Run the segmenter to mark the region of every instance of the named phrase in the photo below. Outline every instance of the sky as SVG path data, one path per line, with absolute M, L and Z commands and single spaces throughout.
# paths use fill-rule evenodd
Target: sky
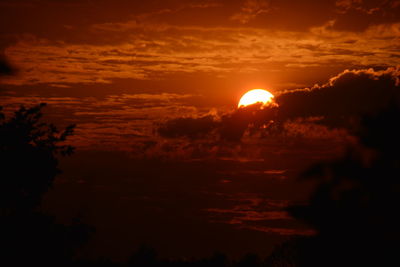
M 42 102 L 47 103 L 45 118 L 59 125 L 77 124 L 75 135 L 69 140 L 76 148 L 77 153 L 61 162 L 62 174 L 48 195 L 44 207 L 65 221 L 79 213 L 98 230 L 84 253 L 92 256 L 105 255 L 123 260 L 139 243 L 149 243 L 167 257 L 208 255 L 217 249 L 235 257 L 249 251 L 268 254 L 274 245 L 291 236 L 311 234 L 312 230 L 290 218 L 284 210 L 290 203 L 305 201 L 312 186 L 295 178 L 311 164 L 339 155 L 348 143 L 354 142 L 351 133 L 355 115 L 380 109 L 397 94 L 400 84 L 400 0 L 275 1 L 269 0 L 152 1 L 0 0 L 0 53 L 15 70 L 14 74 L 0 77 L 0 103 L 9 114 L 20 105 L 30 106 Z M 237 103 L 245 91 L 261 87 L 274 94 L 277 106 L 266 109 L 237 110 Z

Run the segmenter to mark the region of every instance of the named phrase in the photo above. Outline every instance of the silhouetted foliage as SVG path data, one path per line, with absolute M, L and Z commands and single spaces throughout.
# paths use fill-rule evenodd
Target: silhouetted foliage
M 400 266 L 400 260 L 398 256 L 400 246 L 400 218 L 398 214 L 398 208 L 400 204 L 400 130 L 398 126 L 400 122 L 400 108 L 395 104 L 376 114 L 365 116 L 361 119 L 361 126 L 356 134 L 359 141 L 357 145 L 352 146 L 342 158 L 329 162 L 317 164 L 304 174 L 305 178 L 314 178 L 318 180 L 319 184 L 307 205 L 293 206 L 289 210 L 294 217 L 305 221 L 317 230 L 317 236 L 297 240 L 294 245 L 293 254 L 295 266 L 370 266 Z M 287 257 L 288 250 L 280 248 L 281 258 Z
M 155 249 L 146 245 L 141 245 L 132 255 L 128 262 L 128 266 L 133 267 L 139 266 L 143 266 L 176 267 L 259 267 L 264 266 L 264 261 L 257 254 L 253 254 L 249 253 L 244 255 L 241 259 L 237 260 L 229 260 L 227 256 L 223 253 L 219 252 L 214 252 L 211 256 L 197 259 L 196 258 L 168 259 L 163 259 L 158 257 Z
M 16 111 L 13 117 L 7 120 L 0 108 L 0 161 L 2 165 L 1 172 L 0 188 L 1 192 L 0 197 L 0 215 L 7 215 L 11 214 L 31 211 L 40 204 L 41 198 L 46 191 L 50 188 L 56 176 L 60 171 L 57 166 L 58 165 L 57 154 L 69 155 L 74 151 L 71 146 L 63 144 L 66 140 L 73 132 L 74 125 L 69 126 L 63 131 L 58 130 L 53 124 L 41 122 L 42 115 L 41 110 L 46 104 L 40 104 L 40 105 L 27 109 L 23 107 Z
M 41 121 L 42 114 L 41 110 L 46 104 L 42 104 L 28 109 L 22 107 L 13 114 L 15 115 L 8 120 L 0 108 L 0 161 L 1 165 L 0 192 L 0 248 L 2 252 L 0 261 L 7 264 L 1 266 L 68 266 L 72 265 L 75 249 L 86 241 L 93 229 L 77 220 L 68 226 L 57 223 L 53 217 L 43 214 L 39 209 L 43 194 L 47 192 L 52 185 L 56 176 L 60 171 L 58 167 L 58 155 L 70 155 L 74 149 L 69 145 L 64 144 L 68 136 L 72 134 L 74 126 L 72 125 L 61 131 L 52 124 Z
M 235 266 L 240 267 L 261 267 L 263 262 L 262 261 L 260 257 L 257 254 L 249 253 L 245 255 L 235 264 Z
M 209 258 L 207 258 L 201 261 L 203 263 L 202 267 L 203 266 L 217 267 L 230 266 L 229 260 L 228 259 L 226 255 L 220 252 L 216 252 Z
M 290 239 L 283 243 L 276 246 L 271 254 L 267 258 L 264 266 L 269 267 L 293 267 L 297 266 L 300 258 L 302 248 L 307 247 L 307 242 L 313 238 L 307 237 L 296 237 Z
M 113 267 L 126 266 L 119 263 L 113 262 L 112 260 L 108 259 L 100 259 L 90 260 L 86 259 L 84 260 L 80 259 L 82 260 L 76 261 L 74 262 L 73 266 L 76 267 Z
M 128 266 L 136 267 L 137 266 L 148 267 L 152 267 L 157 266 L 160 264 L 159 262 L 157 253 L 154 248 L 150 247 L 146 245 L 142 245 L 130 258 L 128 261 Z

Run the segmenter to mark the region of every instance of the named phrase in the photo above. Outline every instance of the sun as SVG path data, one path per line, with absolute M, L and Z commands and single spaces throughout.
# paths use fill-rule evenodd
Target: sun
M 257 103 L 262 103 L 262 106 L 265 106 L 271 103 L 274 97 L 271 93 L 266 90 L 262 89 L 253 89 L 244 94 L 241 98 L 238 104 L 238 108 L 243 107 Z

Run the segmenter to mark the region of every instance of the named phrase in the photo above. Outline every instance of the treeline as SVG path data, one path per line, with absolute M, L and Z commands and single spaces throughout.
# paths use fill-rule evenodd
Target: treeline
M 76 262 L 76 266 L 93 266 L 126 267 L 209 267 L 207 266 L 216 267 L 262 267 L 273 266 L 268 261 L 268 259 L 263 259 L 256 254 L 247 254 L 238 260 L 230 260 L 225 254 L 216 252 L 209 257 L 197 259 L 193 258 L 185 259 L 163 259 L 158 257 L 156 251 L 152 248 L 148 246 L 142 246 L 137 250 L 133 254 L 126 263 L 118 263 L 105 259 L 101 259 L 97 260 Z

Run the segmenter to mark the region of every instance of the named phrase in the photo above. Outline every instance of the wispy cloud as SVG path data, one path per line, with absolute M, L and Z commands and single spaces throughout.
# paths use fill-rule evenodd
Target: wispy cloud
M 287 200 L 274 200 L 265 198 L 255 195 L 251 196 L 238 194 L 232 197 L 240 204 L 227 209 L 215 208 L 206 209 L 210 214 L 211 221 L 215 223 L 216 222 L 229 224 L 240 229 L 249 229 L 273 234 L 284 235 L 310 235 L 314 233 L 311 229 L 303 228 L 299 228 L 293 220 L 284 209 L 290 204 Z
M 159 120 L 162 120 L 177 114 L 189 114 L 194 115 L 198 113 L 198 108 L 184 102 L 193 95 L 162 93 L 160 94 L 130 94 L 110 95 L 98 98 L 92 97 L 60 97 L 32 95 L 28 96 L 16 96 L 11 94 L 7 96 L 1 96 L 1 102 L 5 112 L 9 115 L 21 105 L 30 106 L 41 103 L 47 103 L 48 107 L 44 111 L 47 119 L 62 125 L 74 123 L 77 124 L 76 133 L 70 140 L 72 144 L 80 149 L 123 150 L 132 150 L 138 143 L 154 139 L 154 123 Z
M 254 19 L 258 16 L 270 12 L 271 8 L 270 2 L 266 0 L 245 0 L 242 7 L 241 8 L 240 12 L 237 13 L 231 16 L 232 21 L 233 20 L 238 21 L 243 24 L 245 24 Z
M 390 9 L 396 8 L 400 6 L 400 1 L 396 0 L 380 1 L 373 1 L 353 0 L 337 0 L 335 3 L 338 12 L 343 14 L 352 11 L 356 11 L 370 15 L 371 15 L 378 12 L 385 12 L 390 11 Z
M 308 32 L 273 31 L 264 29 L 182 27 L 156 24 L 140 25 L 131 22 L 121 27 L 118 35 L 125 35 L 124 40 L 114 44 L 102 45 L 76 44 L 46 40 L 33 37 L 21 39 L 18 43 L 6 49 L 6 54 L 10 60 L 20 71 L 18 76 L 5 78 L 2 83 L 15 84 L 24 84 L 47 83 L 56 84 L 65 83 L 110 83 L 115 78 L 148 79 L 178 73 L 208 73 L 216 76 L 227 75 L 231 73 L 250 73 L 272 68 L 282 71 L 286 68 L 303 68 L 328 65 L 367 66 L 394 66 L 400 63 L 400 48 L 397 43 L 400 33 L 400 23 L 375 25 L 360 33 L 336 31 L 332 28 L 334 21 L 320 27 L 311 28 Z M 113 31 L 106 24 L 95 28 L 108 34 Z

